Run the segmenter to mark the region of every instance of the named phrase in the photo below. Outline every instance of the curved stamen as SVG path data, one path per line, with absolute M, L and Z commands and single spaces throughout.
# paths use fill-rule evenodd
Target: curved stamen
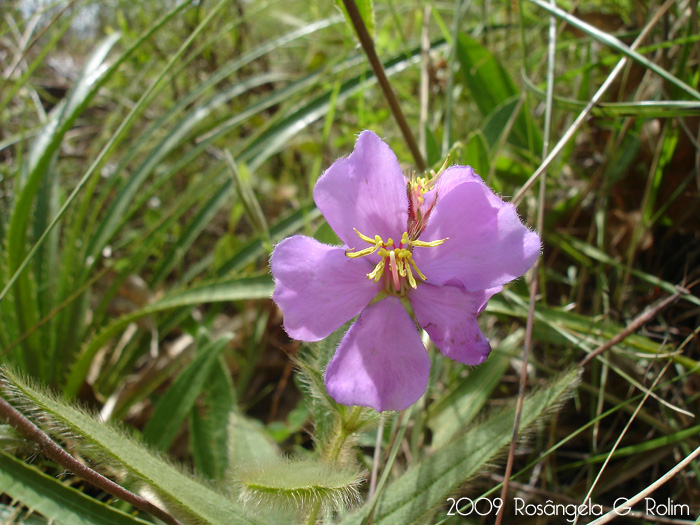
M 372 246 L 358 251 L 354 248 L 347 249 L 344 254 L 350 258 L 360 258 L 376 253 L 380 258 L 373 271 L 367 274 L 367 278 L 378 283 L 388 268 L 385 288 L 387 292 L 404 296 L 409 286 L 413 289 L 417 288 L 416 275 L 422 280 L 427 281 L 426 277 L 418 268 L 412 256 L 413 247 L 435 247 L 444 243 L 448 238 L 429 242 L 410 239 L 408 232 L 403 232 L 400 244 L 396 247 L 392 238 L 388 238 L 386 242 L 378 235 L 373 238 L 369 237 L 354 229 L 359 238 Z

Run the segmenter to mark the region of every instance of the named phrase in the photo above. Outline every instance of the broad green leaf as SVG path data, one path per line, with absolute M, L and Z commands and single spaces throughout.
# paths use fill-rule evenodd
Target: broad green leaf
M 433 167 L 438 164 L 441 160 L 441 149 L 436 137 L 434 133 L 430 129 L 426 122 L 425 126 L 426 144 L 427 162 L 429 167 Z
M 483 116 L 491 115 L 497 108 L 502 108 L 510 101 L 519 98 L 520 93 L 514 82 L 506 70 L 492 54 L 478 42 L 467 34 L 461 33 L 457 41 L 457 56 L 459 60 L 462 74 L 469 89 L 473 99 Z M 537 132 L 529 116 L 521 109 L 515 120 L 512 130 L 512 139 L 516 145 L 528 150 L 531 140 L 534 151 L 541 151 L 541 138 Z M 503 114 L 497 121 L 504 121 Z M 508 116 L 513 113 L 512 107 Z M 490 135 L 485 132 L 487 139 Z M 494 145 L 489 141 L 490 146 Z
M 84 456 L 96 463 L 109 465 L 110 469 L 123 469 L 158 493 L 171 511 L 192 521 L 218 525 L 224 523 L 256 524 L 261 522 L 252 517 L 238 505 L 225 496 L 200 483 L 190 475 L 184 473 L 122 429 L 100 422 L 96 418 L 33 386 L 18 375 L 5 368 L 2 372 L 2 385 L 5 395 L 21 410 L 41 418 L 50 433 L 63 435 L 67 432 L 74 436 L 72 442 Z
M 362 479 L 355 468 L 342 467 L 316 459 L 296 459 L 279 457 L 270 460 L 243 465 L 237 470 L 237 476 L 242 486 L 241 498 L 249 504 L 264 508 L 279 508 L 307 512 L 312 509 L 341 510 L 359 501 L 358 486 Z
M 444 504 L 446 498 L 463 484 L 488 466 L 502 453 L 511 440 L 515 413 L 515 404 L 493 412 L 487 418 L 464 433 L 461 438 L 457 439 L 416 463 L 386 488 L 375 509 L 372 522 L 378 524 L 414 523 L 438 506 Z M 569 370 L 545 387 L 527 396 L 524 402 L 520 419 L 520 430 L 524 431 L 538 420 L 557 409 L 575 389 L 578 382 L 578 370 Z M 367 517 L 368 507 L 363 508 L 347 517 L 341 523 L 345 525 L 363 523 Z
M 233 470 L 242 462 L 254 462 L 258 461 L 271 460 L 279 455 L 279 451 L 276 445 L 267 433 L 264 427 L 259 421 L 249 418 L 244 415 L 237 412 L 232 412 L 229 416 L 229 441 L 228 445 L 229 449 L 229 458 L 230 466 Z
M 197 350 L 197 355 L 187 367 L 177 378 L 165 394 L 159 401 L 143 432 L 143 437 L 146 442 L 163 451 L 169 447 L 192 409 L 195 402 L 205 389 L 205 383 L 217 362 L 220 354 L 231 339 L 232 335 L 225 335 Z M 220 422 L 225 425 L 225 420 Z
M 40 513 L 57 524 L 70 525 L 145 525 L 150 523 L 136 518 L 94 499 L 27 464 L 0 450 L 0 492 L 16 500 L 36 512 Z
M 484 133 L 480 130 L 472 132 L 468 137 L 466 146 L 463 157 L 463 163 L 472 167 L 476 173 L 486 178 L 490 170 L 490 151 Z

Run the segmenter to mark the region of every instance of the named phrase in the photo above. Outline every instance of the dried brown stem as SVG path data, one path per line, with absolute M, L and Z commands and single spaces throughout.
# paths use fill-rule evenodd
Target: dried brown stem
M 427 167 L 414 136 L 402 111 L 397 98 L 385 73 L 383 66 L 376 53 L 373 41 L 367 30 L 361 15 L 354 1 L 355 0 L 343 0 L 347 12 L 363 49 L 374 72 L 380 86 L 391 109 L 392 113 L 400 128 L 404 138 L 412 154 L 417 169 L 421 172 L 425 171 Z
M 637 317 L 624 329 L 590 353 L 582 360 L 580 366 L 584 367 L 593 359 L 622 341 L 631 334 L 637 330 L 655 316 L 662 310 L 678 299 L 681 295 L 689 293 L 688 290 L 679 287 L 677 292 L 666 298 L 658 302 L 653 306 L 643 312 Z

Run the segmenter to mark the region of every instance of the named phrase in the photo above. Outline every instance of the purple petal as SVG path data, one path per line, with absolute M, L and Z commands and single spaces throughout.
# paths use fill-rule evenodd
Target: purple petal
M 370 131 L 365 131 L 360 134 L 352 154 L 333 163 L 317 182 L 314 191 L 314 200 L 329 224 L 344 243 L 351 248 L 363 249 L 369 246 L 355 235 L 354 228 L 373 239 L 377 234 L 386 242 L 388 238 L 399 239 L 406 228 L 408 204 L 406 189 L 407 183 L 394 153 L 377 135 Z
M 372 265 L 366 259 L 351 259 L 345 256 L 343 248 L 328 246 L 306 236 L 293 236 L 282 241 L 275 248 L 271 256 L 270 264 L 275 283 L 273 299 L 283 312 L 285 329 L 292 338 L 305 341 L 315 341 L 325 338 L 347 321 L 359 314 L 381 290 L 382 283 L 374 283 L 365 275 L 372 271 Z
M 409 296 L 414 313 L 419 323 L 428 333 L 431 339 L 444 355 L 458 362 L 469 365 L 479 365 L 485 361 L 491 350 L 488 340 L 481 332 L 477 323 L 477 316 L 484 307 L 491 296 L 500 291 L 501 287 L 475 292 L 466 292 L 457 287 L 451 286 L 440 287 L 422 283 Z
M 502 285 L 522 275 L 533 265 L 540 253 L 540 237 L 521 223 L 514 205 L 501 200 L 484 183 L 473 181 L 460 184 L 454 187 L 444 196 L 438 194 L 438 200 L 420 240 L 427 241 L 449 238 L 444 244 L 433 248 L 416 248 L 413 257 L 418 267 L 427 278 L 427 282 L 435 285 L 460 284 L 468 291 L 482 290 Z
M 337 402 L 346 405 L 369 406 L 379 411 L 402 410 L 416 402 L 426 390 L 429 376 L 430 360 L 413 321 L 397 297 L 388 297 L 368 307 L 361 315 L 342 340 L 325 373 L 325 381 L 328 392 Z
M 465 182 L 478 182 L 483 184 L 483 181 L 479 175 L 475 173 L 471 166 L 451 166 L 444 171 L 439 177 L 434 188 L 424 195 L 424 208 L 432 206 L 437 195 L 441 199 L 445 197 L 453 188 Z

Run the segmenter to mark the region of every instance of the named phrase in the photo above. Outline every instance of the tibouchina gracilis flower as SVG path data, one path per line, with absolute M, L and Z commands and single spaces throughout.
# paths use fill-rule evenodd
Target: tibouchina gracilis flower
M 314 189 L 314 202 L 345 246 L 328 246 L 306 236 L 296 235 L 279 242 L 271 255 L 271 268 L 275 283 L 273 298 L 284 314 L 284 328 L 291 337 L 303 341 L 320 341 L 359 314 L 340 343 L 325 372 L 325 385 L 330 396 L 341 404 L 367 406 L 379 411 L 402 410 L 416 402 L 426 390 L 429 376 L 430 360 L 415 323 L 426 330 L 436 347 L 449 358 L 468 365 L 483 364 L 491 349 L 477 324 L 477 317 L 488 301 L 506 283 L 524 274 L 534 263 L 540 252 L 540 238 L 521 223 L 513 204 L 505 202 L 492 192 L 469 166 L 452 166 L 433 178 L 405 177 L 392 150 L 372 131 L 361 132 L 352 155 L 335 161 L 319 180 Z

